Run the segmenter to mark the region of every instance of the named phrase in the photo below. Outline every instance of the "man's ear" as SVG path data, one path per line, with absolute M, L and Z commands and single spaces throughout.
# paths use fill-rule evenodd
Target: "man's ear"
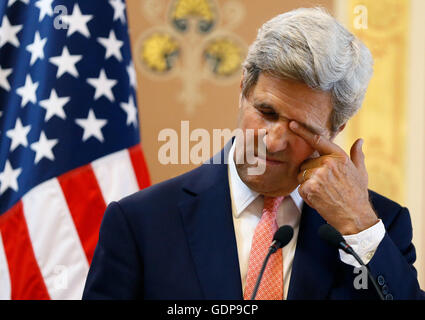
M 245 73 L 245 70 L 243 70 L 240 80 L 240 88 L 239 103 L 239 108 L 241 108 L 243 96 L 242 90 L 244 77 Z
M 337 135 L 343 131 L 346 126 L 346 123 L 344 123 L 344 124 L 340 126 L 337 130 L 337 131 L 331 133 L 331 140 L 334 140 Z
M 339 127 L 336 133 L 337 134 L 341 133 L 344 129 L 346 127 L 346 123 L 345 123 Z

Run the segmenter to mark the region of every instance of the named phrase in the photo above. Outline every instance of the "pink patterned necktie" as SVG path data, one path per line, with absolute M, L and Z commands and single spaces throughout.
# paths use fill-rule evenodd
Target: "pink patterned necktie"
M 248 270 L 244 295 L 245 301 L 250 299 L 264 260 L 266 256 L 274 235 L 278 228 L 276 220 L 276 216 L 277 210 L 284 197 L 268 197 L 264 196 L 264 207 L 261 218 L 255 229 L 249 259 Z M 282 249 L 278 249 L 275 253 L 271 255 L 264 273 L 255 300 L 283 300 L 283 270 Z

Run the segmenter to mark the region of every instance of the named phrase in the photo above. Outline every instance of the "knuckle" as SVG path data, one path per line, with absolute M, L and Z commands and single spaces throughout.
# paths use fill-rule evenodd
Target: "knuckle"
M 349 162 L 350 158 L 348 155 L 344 154 L 345 155 L 341 155 L 341 158 L 344 164 L 347 164 Z
M 326 157 L 322 162 L 322 166 L 329 169 L 335 169 L 336 167 L 335 159 L 328 157 Z
M 316 181 L 318 180 L 313 180 L 311 184 L 311 193 L 313 194 L 317 194 L 319 192 L 320 188 L 320 186 L 318 182 Z
M 315 175 L 316 175 L 319 181 L 323 181 L 324 180 L 328 177 L 329 173 L 329 168 L 325 167 L 321 167 L 323 168 L 319 168 L 316 172 Z
M 304 191 L 307 195 L 312 196 L 310 195 L 316 194 L 319 192 L 320 186 L 318 182 L 314 179 L 309 179 L 307 183 L 306 183 L 304 187 Z

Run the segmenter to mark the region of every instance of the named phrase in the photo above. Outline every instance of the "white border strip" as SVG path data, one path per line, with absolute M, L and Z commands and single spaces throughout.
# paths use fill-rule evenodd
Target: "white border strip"
M 425 196 L 425 37 L 424 33 L 425 27 L 425 20 L 423 14 L 425 11 L 425 1 L 421 0 L 411 0 L 410 17 L 410 31 L 408 63 L 409 72 L 408 85 L 408 94 L 407 131 L 408 136 L 407 141 L 407 159 L 406 163 L 407 181 L 407 203 L 412 219 L 414 237 L 412 242 L 415 244 L 417 255 L 417 262 L 414 264 L 418 271 L 418 277 L 422 288 L 425 287 L 425 242 L 423 238 L 425 230 L 425 218 L 424 220 L 425 206 L 424 200 Z

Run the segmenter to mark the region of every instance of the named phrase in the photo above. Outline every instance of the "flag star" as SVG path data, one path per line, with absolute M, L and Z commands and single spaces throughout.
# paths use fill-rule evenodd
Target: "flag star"
M 25 107 L 26 106 L 28 102 L 36 103 L 36 91 L 40 83 L 36 82 L 32 82 L 31 76 L 28 74 L 26 77 L 25 85 L 16 89 L 16 93 L 21 96 L 22 100 L 21 103 L 21 107 Z
M 56 78 L 60 77 L 66 72 L 77 78 L 79 77 L 79 75 L 75 65 L 77 63 L 82 59 L 82 55 L 70 55 L 70 54 L 67 47 L 65 46 L 62 51 L 62 52 L 61 56 L 56 56 L 49 59 L 50 62 L 58 67 Z
M 6 90 L 6 91 L 10 91 L 10 84 L 8 80 L 7 81 L 7 77 L 11 74 L 13 70 L 12 68 L 7 69 L 3 69 L 0 65 L 0 87 Z
M 125 7 L 126 9 L 125 3 L 124 3 L 120 0 L 109 0 L 109 3 L 112 7 L 114 11 L 114 14 L 113 21 L 120 19 L 122 23 L 125 23 Z
M 9 0 L 8 5 L 8 7 L 12 6 L 17 0 Z M 26 4 L 29 4 L 29 0 L 19 0 L 22 2 Z
M 94 87 L 96 88 L 95 93 L 94 100 L 96 100 L 102 96 L 104 96 L 110 100 L 112 102 L 114 102 L 114 96 L 112 91 L 112 87 L 116 85 L 117 81 L 117 80 L 112 79 L 108 79 L 107 77 L 104 69 L 103 68 L 100 72 L 99 78 L 89 78 L 88 77 L 87 82 Z
M 2 25 L 0 27 L 0 48 L 4 46 L 8 42 L 15 46 L 15 47 L 19 47 L 19 41 L 17 37 L 17 33 L 22 29 L 22 25 L 11 25 L 9 20 L 7 16 L 5 14 L 2 21 Z
M 137 80 L 136 73 L 134 65 L 135 64 L 131 61 L 129 65 L 126 68 L 129 77 L 130 85 L 134 88 L 138 87 L 137 86 Z
M 79 32 L 80 33 L 87 38 L 91 37 L 90 36 L 90 33 L 87 24 L 93 17 L 93 15 L 83 15 L 78 4 L 75 4 L 71 15 L 67 15 L 62 17 L 62 21 L 68 25 L 68 29 L 67 36 L 68 37 L 75 33 L 75 32 Z
M 45 120 L 46 122 L 52 117 L 56 115 L 60 118 L 65 120 L 66 118 L 65 111 L 64 113 L 63 107 L 70 101 L 70 97 L 58 97 L 56 92 L 53 88 L 51 92 L 49 98 L 44 100 L 40 101 L 40 106 L 46 109 Z
M 116 57 L 117 61 L 122 61 L 122 55 L 120 50 L 124 43 L 123 41 L 117 40 L 116 36 L 113 30 L 111 30 L 108 38 L 98 37 L 98 42 L 104 46 L 106 50 L 105 60 L 112 56 Z
M 7 160 L 5 166 L 3 170 L 4 171 L 0 173 L 0 195 L 2 194 L 9 188 L 13 189 L 14 191 L 18 191 L 19 189 L 17 180 L 22 171 L 22 169 L 21 168 L 13 169 L 11 165 L 9 160 Z
M 107 119 L 98 119 L 95 117 L 94 110 L 90 109 L 88 114 L 88 118 L 86 119 L 75 119 L 76 123 L 84 129 L 83 138 L 82 137 L 83 142 L 87 140 L 91 137 L 94 137 L 96 138 L 101 142 L 105 141 L 101 130 L 107 123 Z
M 55 0 L 40 0 L 35 3 L 35 6 L 39 8 L 40 9 L 39 22 L 41 22 L 44 18 L 47 15 L 51 17 L 53 15 L 52 2 Z
M 137 108 L 136 108 L 133 96 L 130 96 L 128 104 L 124 102 L 120 104 L 121 108 L 127 113 L 127 119 L 126 124 L 129 125 L 133 124 L 136 128 L 137 124 Z
M 6 136 L 10 138 L 12 140 L 10 149 L 13 151 L 20 145 L 21 145 L 27 148 L 28 144 L 27 136 L 31 128 L 30 124 L 24 127 L 22 124 L 21 120 L 18 118 L 16 122 L 15 127 L 14 129 L 10 129 L 6 132 Z
M 31 149 L 36 152 L 34 163 L 37 164 L 41 159 L 46 158 L 52 161 L 56 160 L 52 151 L 53 147 L 58 143 L 58 139 L 52 139 L 48 140 L 44 132 L 42 131 L 39 138 L 38 142 L 35 142 L 31 144 Z
M 44 59 L 44 52 L 43 52 L 45 44 L 46 44 L 47 38 L 41 39 L 39 31 L 38 30 L 35 34 L 34 42 L 26 47 L 27 51 L 31 52 L 31 56 L 30 65 L 33 65 L 36 61 L 38 59 Z

